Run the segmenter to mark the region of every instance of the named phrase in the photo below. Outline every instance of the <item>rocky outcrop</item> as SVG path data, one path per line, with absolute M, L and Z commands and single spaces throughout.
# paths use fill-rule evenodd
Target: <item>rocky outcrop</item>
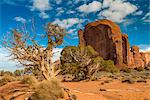
M 131 67 L 138 66 L 144 66 L 145 64 L 145 58 L 143 58 L 144 54 L 142 54 L 139 52 L 139 48 L 135 46 L 132 47 L 130 51 L 130 45 L 128 40 L 128 36 L 126 34 L 122 34 L 122 33 L 119 26 L 111 21 L 109 20 L 100 20 L 95 22 L 89 23 L 85 26 L 85 27 L 84 31 L 80 30 L 78 31 L 79 39 L 79 44 L 80 46 L 89 45 L 93 47 L 99 54 L 103 59 L 108 60 L 113 60 L 116 65 L 126 65 Z
M 150 52 L 144 52 L 146 65 L 148 65 L 150 68 Z
M 139 47 L 137 46 L 133 46 L 132 45 L 131 50 L 132 55 L 129 57 L 133 59 L 133 60 L 130 64 L 130 66 L 135 67 L 141 67 L 145 66 L 146 62 L 145 54 L 140 52 L 139 51 Z

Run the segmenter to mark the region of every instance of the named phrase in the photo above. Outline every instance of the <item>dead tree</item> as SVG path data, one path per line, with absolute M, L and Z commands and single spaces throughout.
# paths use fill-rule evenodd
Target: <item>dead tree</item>
M 31 36 L 26 30 L 25 32 L 16 30 L 15 29 L 10 32 L 10 34 L 6 36 L 6 34 L 3 41 L 3 46 L 8 49 L 11 53 L 12 58 L 15 60 L 16 60 L 22 65 L 26 67 L 32 67 L 32 68 L 37 70 L 41 73 L 45 80 L 49 80 L 52 77 L 56 76 L 59 72 L 58 69 L 56 72 L 55 70 L 53 61 L 52 63 L 53 52 L 53 48 L 62 44 L 63 43 L 63 39 L 66 34 L 65 30 L 59 26 L 51 23 L 48 23 L 46 27 L 46 33 L 44 36 L 46 42 L 47 39 L 47 43 L 46 47 L 41 46 L 36 40 L 35 37 L 37 35 L 33 35 Z M 26 29 L 25 27 L 24 29 Z

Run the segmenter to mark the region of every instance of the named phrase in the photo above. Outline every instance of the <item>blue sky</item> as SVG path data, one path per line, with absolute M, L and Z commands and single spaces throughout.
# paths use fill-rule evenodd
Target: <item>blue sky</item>
M 128 34 L 129 38 L 130 45 L 137 45 L 141 47 L 141 50 L 146 51 L 150 50 L 150 11 L 149 0 L 1 0 L 0 3 L 0 38 L 2 38 L 2 34 L 4 34 L 14 28 L 17 28 L 17 25 L 21 25 L 21 24 L 25 23 L 28 25 L 32 24 L 31 23 L 31 19 L 34 18 L 36 27 L 36 31 L 39 35 L 40 34 L 44 32 L 43 27 L 47 22 L 51 22 L 56 23 L 65 28 L 69 34 L 65 39 L 65 45 L 61 46 L 62 47 L 66 46 L 67 45 L 77 45 L 78 43 L 77 30 L 82 29 L 84 29 L 84 26 L 89 22 L 95 21 L 101 19 L 109 19 L 115 22 L 121 27 L 122 33 Z M 4 61 L 0 61 L 0 66 L 3 65 Z M 42 44 L 46 43 L 43 41 L 41 41 L 41 45 Z

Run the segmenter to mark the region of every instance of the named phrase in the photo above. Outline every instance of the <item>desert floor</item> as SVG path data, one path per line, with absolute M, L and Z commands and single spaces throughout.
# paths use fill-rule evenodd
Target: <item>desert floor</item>
M 77 100 L 150 100 L 150 80 L 147 81 L 147 83 L 136 83 L 132 84 L 126 83 L 122 83 L 121 81 L 117 80 L 110 80 L 110 83 L 100 84 L 106 81 L 107 83 L 108 81 L 108 79 L 105 79 L 105 78 L 98 81 L 82 82 L 78 82 L 64 83 L 64 87 L 65 86 L 72 90 L 77 97 Z
M 70 89 L 71 93 L 75 94 L 77 96 L 77 100 L 150 100 L 150 80 L 146 80 L 148 81 L 146 83 L 140 82 L 142 83 L 137 83 L 137 82 L 133 84 L 126 83 L 122 83 L 119 79 L 112 79 L 114 80 L 107 78 L 103 78 L 97 81 L 92 81 L 84 82 L 86 81 L 80 82 L 63 82 L 61 85 L 69 89 Z M 24 84 L 22 84 L 19 82 L 12 82 L 0 87 L 0 100 L 27 100 L 25 99 L 33 93 L 29 90 L 31 90 L 28 85 Z

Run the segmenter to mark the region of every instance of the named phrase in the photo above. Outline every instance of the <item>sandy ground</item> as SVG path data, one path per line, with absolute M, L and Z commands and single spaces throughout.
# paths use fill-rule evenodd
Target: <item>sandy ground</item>
M 122 82 L 118 80 L 114 80 L 108 83 L 106 83 L 102 85 L 101 82 L 105 81 L 105 79 L 102 79 L 98 81 L 84 82 L 73 82 L 67 83 L 69 82 L 64 83 L 64 86 L 72 90 L 77 96 L 77 100 L 150 100 L 150 80 L 146 83 L 136 83 L 132 84 L 124 83 L 120 83 Z M 99 90 L 101 89 L 102 91 Z
M 7 84 L 1 87 L 0 88 L 0 100 L 24 100 L 33 93 L 30 92 L 30 89 L 28 85 L 26 84 L 21 84 L 21 83 L 17 81 L 15 82 L 7 83 Z
M 112 80 L 103 84 L 100 84 L 103 82 L 110 79 L 102 79 L 98 81 L 80 82 L 63 82 L 62 85 L 67 88 L 70 89 L 71 92 L 77 96 L 77 100 L 150 100 L 150 80 L 147 81 L 147 83 L 135 83 L 133 84 L 123 83 L 122 84 L 120 80 Z M 16 98 L 12 100 L 24 100 L 33 93 L 30 92 L 29 86 L 24 84 L 22 84 L 19 82 L 12 82 L 0 87 L 0 100 L 10 100 L 10 98 L 14 97 Z

